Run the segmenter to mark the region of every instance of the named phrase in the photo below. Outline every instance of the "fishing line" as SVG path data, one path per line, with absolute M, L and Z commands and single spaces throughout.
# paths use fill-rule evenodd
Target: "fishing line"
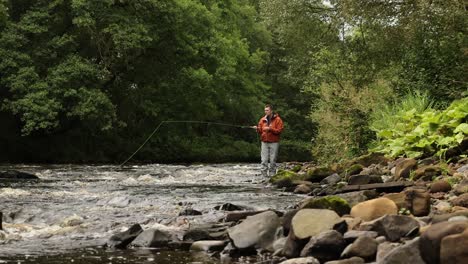
M 194 123 L 203 124 L 214 125 L 225 126 L 241 128 L 251 128 L 251 126 L 244 126 L 225 123 L 213 122 L 205 121 L 201 121 L 181 120 L 175 121 L 165 120 L 167 121 L 162 121 L 153 131 L 134 153 L 123 162 L 119 165 L 121 167 L 126 164 L 129 160 L 133 158 L 133 156 L 137 154 L 146 144 L 159 129 L 163 124 L 168 123 Z

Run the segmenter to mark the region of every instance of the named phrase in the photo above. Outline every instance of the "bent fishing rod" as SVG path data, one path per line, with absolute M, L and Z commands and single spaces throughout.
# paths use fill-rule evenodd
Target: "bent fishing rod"
M 167 120 L 159 123 L 159 124 L 147 138 L 132 155 L 119 165 L 121 167 L 124 165 L 136 155 L 146 144 L 153 136 L 159 129 L 163 124 L 174 123 L 189 123 L 204 124 L 213 125 L 226 126 L 240 128 L 253 128 L 253 126 L 249 126 L 237 125 L 225 123 L 214 122 L 204 121 L 181 120 L 174 120 L 176 121 L 171 120 Z

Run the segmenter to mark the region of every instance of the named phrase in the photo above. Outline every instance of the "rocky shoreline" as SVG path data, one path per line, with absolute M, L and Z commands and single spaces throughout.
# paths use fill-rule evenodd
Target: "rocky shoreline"
M 344 263 L 468 263 L 468 158 L 447 164 L 437 159 L 406 159 L 390 160 L 378 154 L 371 154 L 346 163 L 327 167 L 321 167 L 306 163 L 288 163 L 269 182 L 287 191 L 309 195 L 299 204 L 291 206 L 292 210 L 285 212 L 269 211 L 249 211 L 231 204 L 226 204 L 216 209 L 229 211 L 223 220 L 203 226 L 190 226 L 190 222 L 182 215 L 197 215 L 196 210 L 185 211 L 179 218 L 178 222 L 163 224 L 144 230 L 137 224 L 122 233 L 114 234 L 105 245 L 115 248 L 138 247 L 154 247 L 205 252 L 217 258 L 223 263 L 237 262 L 246 263 L 281 263 L 285 264 L 320 263 L 335 264 Z

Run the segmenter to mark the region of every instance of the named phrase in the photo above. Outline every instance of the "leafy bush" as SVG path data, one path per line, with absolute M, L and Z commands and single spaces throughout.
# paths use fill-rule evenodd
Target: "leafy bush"
M 429 107 L 425 109 L 419 108 L 406 109 L 395 113 L 395 117 L 391 118 L 391 122 L 386 123 L 381 120 L 375 122 L 371 127 L 376 133 L 378 138 L 372 151 L 381 152 L 393 157 L 403 156 L 416 158 L 421 156 L 436 155 L 443 158 L 445 153 L 449 149 L 455 147 L 463 141 L 468 135 L 468 97 L 454 101 L 449 107 L 441 111 L 433 109 Z M 398 105 L 386 109 L 392 110 L 398 109 Z M 390 115 L 390 112 L 385 115 Z
M 347 82 L 336 84 L 325 84 L 321 86 L 320 93 L 320 99 L 317 103 L 317 107 L 311 114 L 311 119 L 318 125 L 318 131 L 317 135 L 314 139 L 312 152 L 314 157 L 321 163 L 328 164 L 348 159 L 364 154 L 368 148 L 368 142 L 373 139 L 374 134 L 369 128 L 369 117 L 372 110 L 377 108 L 384 103 L 382 102 L 392 94 L 388 83 L 381 81 L 377 81 L 364 87 L 356 87 L 353 83 Z

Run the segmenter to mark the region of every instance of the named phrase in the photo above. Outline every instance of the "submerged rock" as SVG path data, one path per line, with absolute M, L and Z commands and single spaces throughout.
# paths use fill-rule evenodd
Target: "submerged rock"
M 28 173 L 15 170 L 8 170 L 6 171 L 0 171 L 0 179 L 22 180 L 29 180 L 40 179 L 36 175 Z
M 135 238 L 143 232 L 143 230 L 139 224 L 135 224 L 130 227 L 130 228 L 123 232 L 115 234 L 111 236 L 106 244 L 108 247 L 113 248 L 118 248 L 122 249 L 127 247 L 127 245 L 131 243 Z

